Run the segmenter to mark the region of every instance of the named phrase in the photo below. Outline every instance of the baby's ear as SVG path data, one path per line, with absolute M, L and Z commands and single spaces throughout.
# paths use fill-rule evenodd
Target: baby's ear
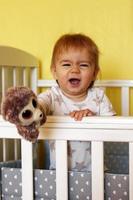
M 99 70 L 99 68 L 95 68 L 94 74 L 93 77 L 94 82 L 95 81 L 97 77 Z
M 54 67 L 56 66 L 52 67 L 51 71 L 53 76 L 56 81 L 57 79 L 56 67 Z

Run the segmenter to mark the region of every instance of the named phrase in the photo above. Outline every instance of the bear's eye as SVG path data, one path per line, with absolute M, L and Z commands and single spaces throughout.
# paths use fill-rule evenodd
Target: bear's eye
M 34 108 L 37 108 L 37 101 L 34 99 L 32 99 L 32 104 Z
M 23 111 L 22 116 L 24 119 L 30 119 L 31 118 L 33 114 L 32 111 L 28 110 L 24 110 L 26 111 Z

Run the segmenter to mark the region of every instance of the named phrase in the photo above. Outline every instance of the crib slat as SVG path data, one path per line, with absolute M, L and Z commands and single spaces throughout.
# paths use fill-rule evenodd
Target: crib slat
M 92 200 L 104 200 L 104 177 L 103 160 L 103 142 L 92 142 L 91 145 L 92 143 L 91 149 L 92 153 L 91 151 L 92 161 Z
M 19 146 L 18 141 L 17 139 L 14 139 L 14 158 L 16 161 L 19 157 L 18 152 L 18 144 Z
M 6 80 L 7 76 L 6 69 L 7 71 L 7 69 L 3 67 L 2 68 L 2 96 L 6 95 L 5 94 L 5 93 L 7 86 L 7 80 L 6 82 L 7 78 Z
M 37 81 L 38 71 L 36 67 L 32 67 L 34 68 L 31 68 L 30 72 L 31 70 L 31 87 L 34 92 L 37 93 Z
M 19 81 L 19 77 L 17 71 L 18 71 L 17 67 L 13 67 L 13 86 L 14 86 L 18 85 Z
M 133 198 L 133 142 L 129 142 L 129 200 L 132 200 Z
M 15 86 L 19 85 L 19 80 L 18 71 L 17 67 L 13 67 L 13 86 Z M 18 144 L 19 146 L 18 141 L 17 139 L 14 139 L 14 157 L 16 161 L 19 157 L 19 156 L 18 153 L 19 155 L 18 148 Z
M 3 139 L 3 160 L 4 162 L 7 161 L 7 141 L 4 137 Z
M 28 77 L 27 68 L 25 67 L 23 67 L 23 85 L 28 87 Z
M 121 97 L 122 111 L 122 116 L 129 116 L 129 87 L 122 87 L 121 90 Z
M 13 86 L 19 86 L 23 85 L 23 73 L 22 75 L 23 71 L 23 68 L 22 67 L 20 68 L 16 66 L 16 68 L 14 65 L 13 70 Z
M 56 194 L 57 200 L 68 200 L 68 182 L 67 178 L 68 180 L 67 167 L 67 141 L 58 140 L 57 142 L 56 140 Z
M 2 96 L 6 95 L 5 94 L 5 93 L 7 86 L 7 81 L 6 80 L 7 76 L 6 78 L 7 73 L 6 75 L 6 70 L 3 66 L 2 69 L 2 84 L 3 82 L 2 87 Z M 7 159 L 7 144 L 6 139 L 3 139 L 3 161 L 5 162 Z
M 32 143 L 23 139 L 21 140 L 22 150 L 21 154 L 22 158 L 22 199 L 25 200 L 33 200 L 33 164 L 32 160 L 33 156 L 32 151 Z

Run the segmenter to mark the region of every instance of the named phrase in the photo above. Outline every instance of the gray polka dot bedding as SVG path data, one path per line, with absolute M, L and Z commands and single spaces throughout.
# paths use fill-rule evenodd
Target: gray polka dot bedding
M 105 172 L 105 200 L 129 200 L 129 187 L 128 164 L 128 144 L 124 143 L 105 143 L 104 147 L 105 153 L 105 165 L 107 169 Z M 0 168 L 1 168 L 0 172 L 1 188 L 0 186 L 1 198 L 3 200 L 22 200 L 22 191 L 21 168 L 21 162 L 19 161 L 10 162 L 0 163 Z M 34 200 L 56 200 L 56 177 L 55 170 L 44 170 L 34 169 Z M 85 200 L 91 200 L 91 173 L 85 172 L 79 172 L 69 171 L 68 174 L 69 196 L 69 200 L 78 200 L 76 199 Z

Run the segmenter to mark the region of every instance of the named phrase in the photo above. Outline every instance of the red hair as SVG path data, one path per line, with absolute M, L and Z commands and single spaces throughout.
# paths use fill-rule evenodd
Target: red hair
M 53 69 L 55 65 L 56 61 L 57 60 L 59 55 L 63 53 L 63 51 L 67 51 L 68 49 L 73 48 L 78 49 L 76 48 L 83 50 L 81 49 L 86 49 L 90 58 L 95 66 L 95 68 L 98 68 L 99 70 L 99 51 L 97 46 L 93 40 L 89 37 L 83 34 L 65 34 L 59 38 L 55 44 L 54 49 L 53 47 L 53 52 L 51 62 L 51 69 Z

